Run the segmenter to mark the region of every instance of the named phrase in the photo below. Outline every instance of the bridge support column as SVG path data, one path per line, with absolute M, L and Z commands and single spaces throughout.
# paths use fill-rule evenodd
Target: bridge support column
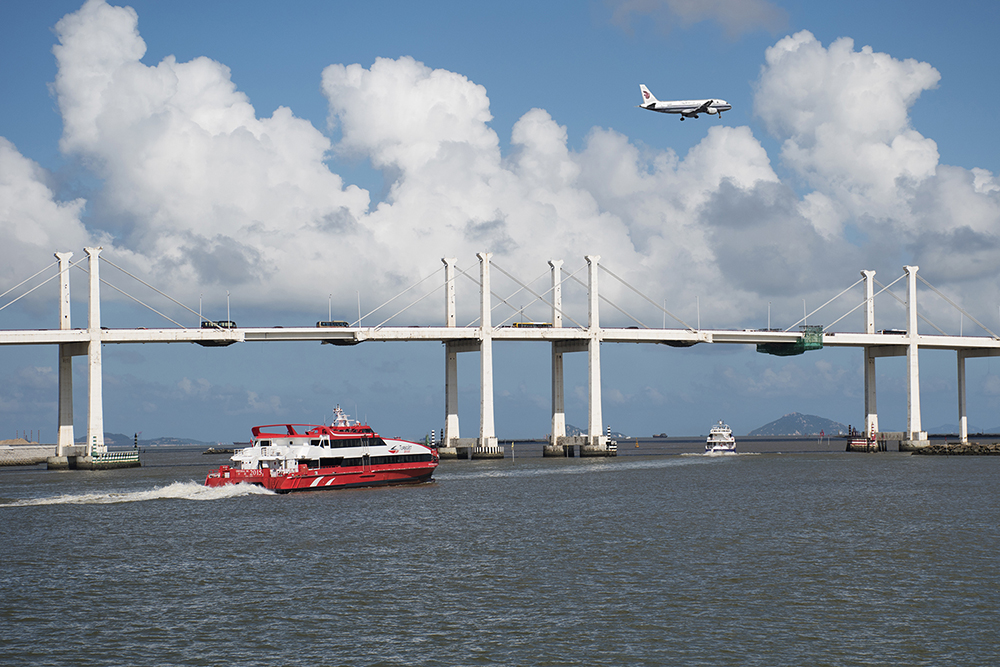
M 495 433 L 493 381 L 491 303 L 490 268 L 489 264 L 492 253 L 476 253 L 480 260 L 481 306 L 480 319 L 480 394 L 481 400 L 479 441 L 472 453 L 472 458 L 503 458 L 504 454 L 502 447 L 498 445 Z
M 876 392 L 876 356 L 871 346 L 864 346 L 864 409 L 865 415 L 864 430 L 867 436 L 874 439 L 879 430 L 878 423 Z M 875 334 L 874 307 L 874 276 L 876 271 L 861 271 L 864 278 L 866 298 L 865 309 L 865 334 Z
M 90 247 L 84 249 L 89 258 L 89 322 L 88 327 L 90 338 L 88 345 L 88 431 L 86 447 L 86 456 L 106 451 L 104 439 L 102 381 L 102 366 L 100 298 L 99 254 L 103 247 Z
M 551 431 L 548 444 L 543 447 L 543 456 L 574 456 L 574 446 L 565 444 L 566 428 L 564 401 L 564 385 L 563 352 L 558 342 L 552 342 L 551 347 L 551 406 L 552 410 Z M 552 284 L 552 328 L 562 328 L 561 274 L 562 260 L 550 260 Z
M 907 276 L 907 315 L 909 344 L 907 350 L 907 402 L 908 410 L 906 439 L 900 442 L 900 451 L 911 451 L 928 445 L 927 434 L 921 431 L 921 415 L 919 381 L 918 342 L 916 278 L 918 266 L 903 266 Z
M 599 315 L 598 270 L 600 256 L 585 256 L 588 266 L 588 387 L 589 391 L 588 414 L 588 443 L 580 448 L 580 456 L 604 456 L 615 455 L 607 446 L 607 437 L 602 434 L 602 410 L 600 352 L 601 333 Z
M 552 410 L 551 433 L 548 444 L 543 448 L 543 456 L 571 456 L 573 452 L 567 452 L 565 446 L 559 443 L 566 435 L 566 427 L 564 401 L 564 373 L 563 352 L 559 350 L 558 344 L 553 342 L 551 353 L 551 390 Z
M 870 346 L 865 346 L 864 351 L 864 357 L 865 429 L 865 433 L 870 437 L 874 437 L 879 431 L 877 408 L 876 389 L 876 358 Z
M 68 448 L 74 446 L 72 366 L 71 346 L 67 344 L 59 344 L 59 366 L 58 377 L 59 387 L 58 410 L 58 436 L 55 454 L 57 458 L 67 457 Z M 60 292 L 59 317 L 61 330 L 71 330 L 70 288 L 68 269 L 68 263 L 72 256 L 72 252 L 62 253 L 58 252 L 54 254 L 59 261 L 60 281 Z
M 460 436 L 458 406 L 458 381 L 457 360 L 458 352 L 453 342 L 445 342 L 445 428 L 438 454 L 443 458 L 458 458 L 459 454 L 456 443 Z
M 66 469 L 70 467 L 69 457 L 78 454 L 75 444 L 73 403 L 72 357 L 85 353 L 85 346 L 78 343 L 64 343 L 59 345 L 58 394 L 58 431 L 55 455 L 47 459 L 47 468 L 52 469 Z M 70 252 L 56 252 L 54 257 L 58 258 L 60 277 L 59 328 L 63 330 L 71 330 L 71 311 L 69 269 L 69 261 L 74 254 Z
M 959 423 L 959 432 L 960 442 L 964 444 L 968 442 L 968 428 L 967 415 L 966 392 L 966 369 L 965 365 L 966 357 L 965 351 L 961 350 L 957 350 L 957 384 Z
M 458 406 L 458 381 L 457 360 L 458 352 L 462 351 L 461 346 L 453 341 L 445 341 L 445 427 L 441 445 L 437 451 L 442 458 L 459 458 L 458 441 L 460 437 Z M 445 268 L 445 327 L 456 327 L 456 310 L 454 266 L 457 260 L 453 258 L 441 258 Z M 469 452 L 466 448 L 465 453 L 467 458 Z
M 957 379 L 959 422 L 959 435 L 962 443 L 968 443 L 967 399 L 966 382 L 966 359 L 972 358 L 1000 356 L 1000 349 L 975 349 L 967 348 L 957 350 Z

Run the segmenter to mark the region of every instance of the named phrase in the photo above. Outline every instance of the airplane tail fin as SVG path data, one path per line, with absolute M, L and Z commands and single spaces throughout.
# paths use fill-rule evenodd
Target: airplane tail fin
M 640 84 L 640 89 L 642 96 L 642 102 L 641 106 L 646 106 L 652 104 L 654 104 L 658 101 L 655 97 L 644 84 Z

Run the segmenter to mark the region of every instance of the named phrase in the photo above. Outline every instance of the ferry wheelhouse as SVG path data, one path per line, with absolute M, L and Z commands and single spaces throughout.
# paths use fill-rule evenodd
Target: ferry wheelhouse
M 367 425 L 351 419 L 337 406 L 332 425 L 278 424 L 253 427 L 250 446 L 236 451 L 231 458 L 235 465 L 224 465 L 206 476 L 205 486 L 216 487 L 244 482 L 257 485 L 281 493 L 309 490 L 416 483 L 429 481 L 439 461 L 437 450 L 421 444 L 398 439 L 382 438 Z

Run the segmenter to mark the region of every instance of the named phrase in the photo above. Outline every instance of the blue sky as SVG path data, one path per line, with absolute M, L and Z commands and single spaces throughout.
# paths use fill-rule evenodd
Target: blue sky
M 373 3 L 133 2 L 134 14 L 104 3 L 7 1 L 0 9 L 0 244 L 2 285 L 12 285 L 50 263 L 52 252 L 100 243 L 108 256 L 186 303 L 222 315 L 228 289 L 234 320 L 250 326 L 307 324 L 326 317 L 329 294 L 345 319 L 439 269 L 441 256 L 457 256 L 460 268 L 474 267 L 476 250 L 492 250 L 496 263 L 526 281 L 546 273 L 545 260 L 561 258 L 574 271 L 589 253 L 686 320 L 717 328 L 765 327 L 769 306 L 773 325 L 784 328 L 855 281 L 866 267 L 888 284 L 907 262 L 987 325 L 997 324 L 1000 203 L 995 123 L 1000 91 L 993 69 L 1000 6 L 990 2 L 719 2 Z M 383 344 L 334 349 L 302 344 L 254 344 L 214 350 L 190 346 L 118 346 L 105 350 L 106 430 L 224 441 L 243 439 L 253 424 L 324 419 L 339 402 L 388 434 L 419 437 L 443 422 L 443 351 L 438 344 Z M 625 434 L 701 434 L 720 417 L 741 434 L 794 410 L 856 424 L 862 419 L 861 351 L 829 350 L 786 360 L 719 345 L 682 350 L 604 345 L 604 421 Z M 496 350 L 497 431 L 501 437 L 545 436 L 549 427 L 548 347 L 507 345 Z M 0 438 L 24 429 L 55 435 L 55 349 L 9 348 L 0 351 Z M 924 426 L 957 422 L 953 353 L 924 353 L 922 359 Z M 637 109 L 640 82 L 662 99 L 723 97 L 735 107 L 722 117 L 686 121 Z M 996 427 L 1000 370 L 979 359 L 968 363 L 972 427 Z M 905 376 L 901 361 L 880 360 L 879 403 L 883 429 L 903 428 Z M 3 328 L 55 327 L 55 293 L 43 290 L 0 313 Z M 478 427 L 478 360 L 464 354 L 460 363 L 463 436 Z M 568 360 L 568 422 L 585 424 L 585 358 Z M 162 321 L 105 292 L 108 326 L 162 326 Z M 928 294 L 922 311 L 950 332 L 975 333 L 969 321 Z M 438 323 L 441 300 L 433 295 L 393 324 Z M 605 278 L 607 293 L 654 327 L 662 321 Z M 903 310 L 888 298 L 876 304 L 878 328 L 900 326 Z M 76 431 L 85 429 L 85 367 L 76 361 Z M 471 284 L 460 289 L 459 320 L 474 319 L 477 297 Z M 85 322 L 85 279 L 74 276 L 74 324 Z M 855 305 L 857 289 L 813 321 L 830 322 Z M 543 307 L 521 303 L 533 319 L 547 319 Z M 846 319 L 839 330 L 858 329 L 858 318 Z

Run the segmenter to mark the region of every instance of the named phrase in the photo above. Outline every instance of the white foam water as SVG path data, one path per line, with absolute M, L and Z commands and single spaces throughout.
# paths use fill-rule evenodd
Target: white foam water
M 163 487 L 156 487 L 147 490 L 124 492 L 111 492 L 88 494 L 64 495 L 40 498 L 21 499 L 1 506 L 12 507 L 78 504 L 114 504 L 169 499 L 204 501 L 219 500 L 248 495 L 271 494 L 272 492 L 261 487 L 248 484 L 232 484 L 219 487 L 208 487 L 193 481 L 175 482 Z

